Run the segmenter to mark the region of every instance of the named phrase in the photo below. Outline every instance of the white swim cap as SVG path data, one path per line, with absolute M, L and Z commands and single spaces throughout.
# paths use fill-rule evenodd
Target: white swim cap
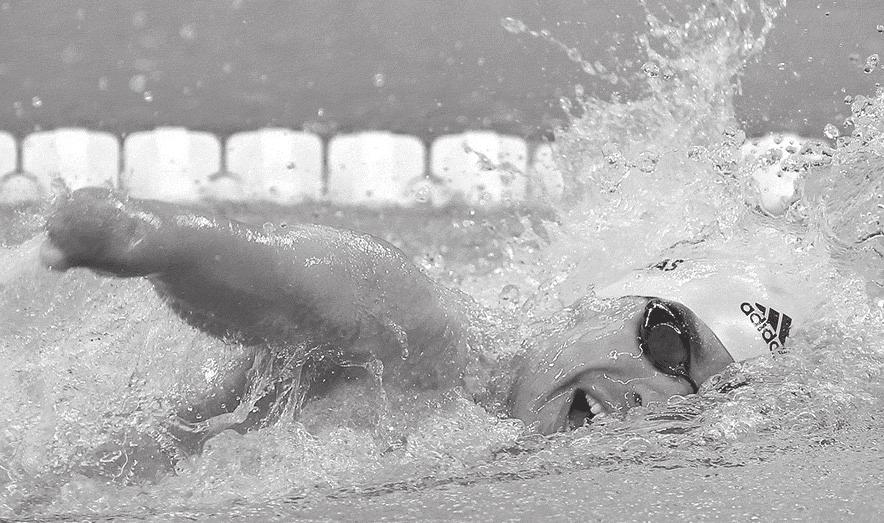
M 633 271 L 619 281 L 603 288 L 596 294 L 601 297 L 618 297 L 631 295 L 655 297 L 678 302 L 688 307 L 712 330 L 735 360 L 739 361 L 765 354 L 782 352 L 788 344 L 788 338 L 803 321 L 813 306 L 809 300 L 801 302 L 795 291 L 798 282 L 792 282 L 787 267 L 778 264 L 762 266 L 735 260 L 714 260 L 669 258 L 648 267 Z

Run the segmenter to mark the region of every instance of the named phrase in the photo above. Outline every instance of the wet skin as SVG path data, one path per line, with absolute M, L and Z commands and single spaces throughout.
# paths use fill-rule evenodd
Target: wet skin
M 379 239 L 355 232 L 313 225 L 296 225 L 277 233 L 222 218 L 197 213 L 166 203 L 128 199 L 105 189 L 81 189 L 57 204 L 47 221 L 47 240 L 40 251 L 43 263 L 54 271 L 82 267 L 118 277 L 147 277 L 175 312 L 192 325 L 222 339 L 237 341 L 253 348 L 224 383 L 172 417 L 168 428 L 183 451 L 197 451 L 208 437 L 228 428 L 244 431 L 272 420 L 277 397 L 296 393 L 302 368 L 314 373 L 324 371 L 317 362 L 364 363 L 376 358 L 384 364 L 384 379 L 424 389 L 462 385 L 475 393 L 475 368 L 484 364 L 472 348 L 469 325 L 478 307 L 468 297 L 439 286 L 416 268 L 401 251 Z M 698 385 L 733 361 L 719 341 L 691 311 L 676 303 L 651 298 L 627 297 L 603 301 L 583 300 L 550 319 L 548 328 L 528 342 L 506 401 L 509 412 L 544 434 L 567 429 L 599 415 L 695 392 Z M 295 362 L 284 372 L 267 365 L 280 354 L 291 354 Z M 267 376 L 260 391 L 253 384 Z

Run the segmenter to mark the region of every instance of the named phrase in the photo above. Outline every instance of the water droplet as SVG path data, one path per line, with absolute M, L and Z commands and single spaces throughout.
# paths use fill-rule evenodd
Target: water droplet
M 133 27 L 140 28 L 146 26 L 147 16 L 146 12 L 142 11 L 137 11 L 132 14 L 131 19 L 131 23 Z
M 375 87 L 380 88 L 384 87 L 385 83 L 385 75 L 382 73 L 376 73 L 373 77 L 373 82 L 375 86 Z
M 575 48 L 569 48 L 567 51 L 567 55 L 569 59 L 573 62 L 582 62 L 582 56 L 579 50 Z
M 37 96 L 33 96 L 35 97 L 32 97 L 31 102 L 32 107 L 37 108 L 38 108 L 42 107 L 43 103 L 41 99 Z
M 703 160 L 706 156 L 708 152 L 705 147 L 697 145 L 690 147 L 687 152 L 688 158 L 695 161 L 699 161 Z
M 131 91 L 138 93 L 142 93 L 146 87 L 147 77 L 143 74 L 136 74 L 131 77 L 129 81 L 129 87 Z
M 515 19 L 510 17 L 506 17 L 501 20 L 501 24 L 504 29 L 509 32 L 513 34 L 518 34 L 523 33 L 527 31 L 527 26 L 520 20 Z
M 197 35 L 196 30 L 193 24 L 185 24 L 180 28 L 179 33 L 180 37 L 185 40 L 191 41 L 195 40 Z
M 655 63 L 651 62 L 647 62 L 641 66 L 641 70 L 649 77 L 654 78 L 658 77 L 660 74 L 660 70 L 659 66 Z
M 826 137 L 833 140 L 840 136 L 840 132 L 838 128 L 830 123 L 825 125 L 823 132 Z
M 661 157 L 656 153 L 648 151 L 640 153 L 637 163 L 637 166 L 641 172 L 649 174 L 655 171 Z
M 424 203 L 428 202 L 430 198 L 430 187 L 427 185 L 423 185 L 417 189 L 414 194 L 414 198 L 417 202 Z
M 871 73 L 876 68 L 880 65 L 880 60 L 879 55 L 876 53 L 867 57 L 865 64 L 864 71 L 866 73 Z
M 502 301 L 513 304 L 516 304 L 520 297 L 520 291 L 519 287 L 513 284 L 506 284 L 502 289 L 499 294 L 499 299 Z
M 275 232 L 276 228 L 274 224 L 270 222 L 265 222 L 262 226 L 263 231 L 267 234 L 272 234 Z
M 622 163 L 624 159 L 621 152 L 620 153 L 619 148 L 616 144 L 609 142 L 602 145 L 602 153 L 605 160 L 611 165 L 616 165 Z

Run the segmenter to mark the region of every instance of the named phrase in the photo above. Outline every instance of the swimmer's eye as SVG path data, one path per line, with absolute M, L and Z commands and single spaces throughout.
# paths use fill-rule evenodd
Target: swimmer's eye
M 689 331 L 681 315 L 678 311 L 658 300 L 652 300 L 647 306 L 640 331 L 640 343 L 644 354 L 655 366 L 660 371 L 673 376 L 684 378 L 697 390 L 696 385 L 689 374 L 690 362 L 690 336 Z

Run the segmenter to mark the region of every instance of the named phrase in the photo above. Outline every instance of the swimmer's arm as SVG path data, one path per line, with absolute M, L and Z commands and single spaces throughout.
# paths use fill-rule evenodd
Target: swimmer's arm
M 85 267 L 119 276 L 147 276 L 185 319 L 221 338 L 226 332 L 256 342 L 334 342 L 355 354 L 381 350 L 384 361 L 398 357 L 406 343 L 412 354 L 455 342 L 467 321 L 460 299 L 451 299 L 456 294 L 441 288 L 414 266 L 401 251 L 381 240 L 355 232 L 313 225 L 293 226 L 281 234 L 161 202 L 126 199 L 106 190 L 77 190 L 47 220 L 48 240 L 43 250 L 43 262 L 54 268 Z

